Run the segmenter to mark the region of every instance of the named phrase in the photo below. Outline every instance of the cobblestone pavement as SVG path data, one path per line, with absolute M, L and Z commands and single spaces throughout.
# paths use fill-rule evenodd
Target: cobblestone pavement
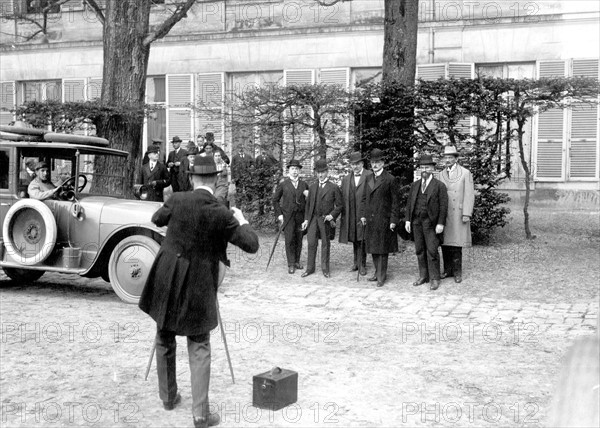
M 492 290 L 495 274 L 477 272 L 468 264 L 462 285 L 446 278 L 437 292 L 410 285 L 416 271 L 416 260 L 411 252 L 390 261 L 390 278 L 384 287 L 376 288 L 362 276 L 357 283 L 355 273 L 346 272 L 348 252 L 338 251 L 330 280 L 317 273 L 306 278 L 288 274 L 279 253 L 266 273 L 266 259 L 239 259 L 234 261 L 220 290 L 219 299 L 237 382 L 232 386 L 219 330 L 213 331 L 213 364 L 210 399 L 227 427 L 296 426 L 541 426 L 549 408 L 563 354 L 577 338 L 597 331 L 599 306 L 597 299 L 566 298 L 553 304 L 532 294 L 519 299 L 486 296 L 485 289 Z M 157 396 L 155 370 L 146 383 L 142 378 L 154 332 L 153 322 L 133 305 L 122 304 L 105 281 L 47 272 L 35 285 L 0 287 L 0 306 L 3 324 L 65 322 L 98 325 L 107 332 L 99 343 L 77 339 L 67 347 L 42 338 L 37 344 L 13 334 L 3 338 L 2 361 L 2 404 L 10 426 L 29 426 L 38 415 L 35 407 L 23 416 L 17 412 L 19 400 L 24 403 L 82 401 L 81 394 L 105 410 L 102 426 L 189 426 L 191 402 L 185 342 L 179 341 L 177 381 L 184 397 L 182 406 L 171 413 L 161 410 Z M 298 403 L 275 413 L 252 408 L 252 376 L 276 366 L 299 371 Z M 511 256 L 510 263 L 503 263 L 497 276 L 514 288 L 522 286 L 510 276 L 510 266 L 518 270 L 522 265 Z M 121 411 L 134 410 L 131 417 L 112 418 L 115 400 L 120 400 Z M 135 333 L 135 341 L 113 339 L 116 324 L 122 334 Z M 56 421 L 39 416 L 36 426 L 56 426 Z M 93 425 L 93 419 L 80 417 L 69 425 Z M 582 272 L 593 281 L 599 276 L 596 268 Z M 0 286 L 6 285 L 7 277 L 0 273 Z M 54 367 L 50 376 L 43 371 L 47 366 Z

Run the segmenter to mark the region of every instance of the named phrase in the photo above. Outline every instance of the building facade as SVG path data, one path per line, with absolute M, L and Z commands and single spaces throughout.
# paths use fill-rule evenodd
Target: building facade
M 185 140 L 210 131 L 214 133 L 218 144 L 231 153 L 243 142 L 252 144 L 261 138 L 251 130 L 236 130 L 214 115 L 193 114 L 190 105 L 209 105 L 217 112 L 226 108 L 224 103 L 227 93 L 239 93 L 247 87 L 272 83 L 335 83 L 350 89 L 360 81 L 379 78 L 383 51 L 383 0 L 351 0 L 324 7 L 311 0 L 233 0 L 198 2 L 167 36 L 152 45 L 148 72 L 147 102 L 165 106 L 148 119 L 145 129 L 145 145 L 153 136 L 169 140 L 176 135 Z M 594 1 L 522 1 L 420 0 L 417 75 L 425 80 L 443 77 L 473 77 L 478 74 L 502 77 L 527 78 L 558 76 L 586 76 L 598 78 L 600 19 L 599 4 Z M 102 77 L 102 27 L 93 12 L 80 0 L 70 0 L 50 13 L 47 33 L 26 40 L 37 28 L 30 21 L 9 19 L 18 10 L 34 20 L 41 1 L 1 0 L 2 26 L 0 38 L 1 124 L 15 119 L 7 110 L 25 101 L 52 99 L 68 101 L 88 100 L 99 96 Z M 551 111 L 535 118 L 530 125 L 527 150 L 534 168 L 535 188 L 598 192 L 599 158 L 598 109 Z M 166 18 L 170 0 L 157 0 L 153 4 L 151 22 L 158 23 Z M 522 188 L 517 158 L 513 178 L 503 186 L 516 189 Z

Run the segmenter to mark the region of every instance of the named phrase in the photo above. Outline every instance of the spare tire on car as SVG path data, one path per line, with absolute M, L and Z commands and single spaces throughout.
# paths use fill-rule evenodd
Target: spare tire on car
M 7 212 L 3 225 L 3 239 L 8 254 L 15 261 L 25 266 L 31 266 L 43 262 L 52 252 L 56 243 L 57 235 L 57 227 L 55 219 L 49 207 L 39 200 L 29 199 L 23 199 L 15 203 Z

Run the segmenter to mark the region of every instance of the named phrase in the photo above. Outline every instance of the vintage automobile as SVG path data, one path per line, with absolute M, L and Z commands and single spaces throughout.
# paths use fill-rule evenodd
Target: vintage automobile
M 166 228 L 158 228 L 150 221 L 153 214 L 162 203 L 124 199 L 127 152 L 109 148 L 106 140 L 94 137 L 52 133 L 37 129 L 0 126 L 0 266 L 13 281 L 28 282 L 38 280 L 46 271 L 80 275 L 91 278 L 100 277 L 107 281 L 122 300 L 129 303 L 137 303 L 162 240 L 166 234 Z M 61 186 L 53 198 L 42 201 L 28 198 L 27 189 L 30 180 L 28 165 L 43 161 L 49 165 L 52 182 Z M 98 166 L 107 162 L 110 167 L 111 175 L 97 173 Z

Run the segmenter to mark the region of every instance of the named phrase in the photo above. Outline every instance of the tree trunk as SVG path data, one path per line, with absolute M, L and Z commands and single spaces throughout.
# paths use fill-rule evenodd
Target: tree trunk
M 136 172 L 141 166 L 141 148 L 143 129 L 143 116 L 138 113 L 144 108 L 147 69 L 149 60 L 150 44 L 145 44 L 144 39 L 148 33 L 151 2 L 132 0 L 107 0 L 105 15 L 106 17 L 103 36 L 104 50 L 103 78 L 101 100 L 104 105 L 115 106 L 132 111 L 129 115 L 112 118 L 101 123 L 98 130 L 99 135 L 109 140 L 112 148 L 124 150 L 130 153 L 125 172 L 126 196 L 132 197 L 132 188 L 136 178 Z M 108 162 L 97 166 L 99 173 L 109 174 L 117 166 Z
M 418 17 L 418 0 L 385 0 L 384 7 L 385 12 L 384 25 L 384 40 L 382 74 L 383 100 L 384 104 L 387 90 L 395 91 L 399 85 L 409 88 L 414 86 L 416 67 L 417 33 Z M 402 129 L 397 129 L 390 135 L 394 149 L 408 159 L 412 158 L 413 154 L 412 144 L 413 132 L 414 109 L 408 108 L 405 116 L 400 119 L 403 124 Z M 403 183 L 412 183 L 413 173 L 411 168 L 400 169 L 400 175 Z
M 416 68 L 417 31 L 418 17 L 418 0 L 385 0 L 384 38 L 382 76 L 383 83 L 398 83 L 411 87 L 414 83 Z
M 529 223 L 529 216 L 528 209 L 530 197 L 530 171 L 529 166 L 526 159 L 524 150 L 523 137 L 524 133 L 523 128 L 525 123 L 525 119 L 517 119 L 517 132 L 518 136 L 519 152 L 521 163 L 525 173 L 525 200 L 523 208 L 524 218 L 524 226 L 526 237 L 526 239 L 533 239 L 534 237 L 531 233 Z

